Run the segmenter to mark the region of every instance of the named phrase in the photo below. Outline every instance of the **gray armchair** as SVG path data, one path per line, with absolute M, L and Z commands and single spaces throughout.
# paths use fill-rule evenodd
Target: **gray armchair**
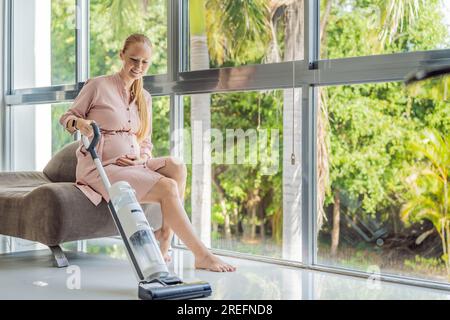
M 50 247 L 55 258 L 56 266 L 61 267 L 67 266 L 68 262 L 59 245 L 65 242 L 118 235 L 106 202 L 104 200 L 96 207 L 89 200 L 74 184 L 77 159 L 75 153 L 79 143 L 72 142 L 59 151 L 49 162 L 42 172 L 0 172 L 0 234 L 39 242 Z M 143 208 L 150 222 L 156 230 L 161 218 L 159 205 L 145 204 Z

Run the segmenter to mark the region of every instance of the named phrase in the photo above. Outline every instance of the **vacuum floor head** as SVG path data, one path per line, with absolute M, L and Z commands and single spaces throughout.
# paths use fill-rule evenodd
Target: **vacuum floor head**
M 138 294 L 140 299 L 145 300 L 173 300 L 188 299 L 203 298 L 211 295 L 212 290 L 210 284 L 202 281 L 189 283 L 185 283 L 176 277 L 170 276 L 168 277 L 154 280 L 150 282 L 143 282 L 139 283 L 139 290 Z

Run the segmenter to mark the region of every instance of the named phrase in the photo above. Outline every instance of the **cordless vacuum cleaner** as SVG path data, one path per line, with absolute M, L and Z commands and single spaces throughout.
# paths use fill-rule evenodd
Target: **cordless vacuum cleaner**
M 206 282 L 199 282 L 185 283 L 176 276 L 170 275 L 161 253 L 152 229 L 147 220 L 141 206 L 136 198 L 134 190 L 127 181 L 120 181 L 111 185 L 95 149 L 101 134 L 97 124 L 92 123 L 94 134 L 92 142 L 86 137 L 82 135 L 82 141 L 86 149 L 91 155 L 105 187 L 108 192 L 110 199 L 108 206 L 117 228 L 124 242 L 128 258 L 132 265 L 139 283 L 138 295 L 140 299 L 149 300 L 202 298 L 211 295 L 211 286 Z

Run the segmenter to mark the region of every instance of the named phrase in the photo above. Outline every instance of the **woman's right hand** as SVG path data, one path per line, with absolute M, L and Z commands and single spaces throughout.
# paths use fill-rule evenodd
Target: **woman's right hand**
M 81 133 L 83 135 L 87 137 L 90 137 L 94 134 L 93 129 L 91 125 L 91 123 L 95 123 L 95 121 L 93 120 L 87 120 L 80 118 L 78 118 L 76 122 L 76 127 Z

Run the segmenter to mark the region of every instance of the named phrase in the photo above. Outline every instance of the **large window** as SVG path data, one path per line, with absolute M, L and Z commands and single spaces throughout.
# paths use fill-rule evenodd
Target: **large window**
M 105 0 L 90 0 L 90 77 L 114 73 L 120 70 L 121 64 L 119 53 L 127 36 L 134 33 L 139 33 L 144 34 L 149 37 L 153 45 L 153 53 L 151 65 L 147 74 L 163 74 L 167 72 L 167 1 L 163 0 L 146 1 L 142 0 L 125 1 L 121 0 L 103 1 Z
M 321 111 L 319 117 L 318 149 L 322 151 L 318 169 L 319 174 L 323 178 L 325 173 L 329 173 L 328 183 L 318 188 L 319 196 L 324 196 L 323 210 L 319 211 L 323 218 L 318 228 L 318 263 L 372 272 L 375 268 L 385 273 L 398 274 L 447 281 L 450 277 L 448 245 L 450 220 L 448 182 L 449 184 L 450 122 L 449 78 L 421 83 L 406 90 L 402 83 L 391 83 L 335 86 L 321 89 Z
M 304 15 L 304 1 L 277 1 L 261 0 L 247 1 L 189 0 L 189 30 L 183 30 L 188 33 L 190 52 L 190 66 L 187 70 L 197 70 L 253 64 L 272 63 L 287 61 L 303 59 L 304 45 L 303 27 Z
M 186 197 L 186 208 L 198 232 L 206 237 L 205 241 L 215 248 L 291 260 L 300 260 L 300 238 L 301 232 L 300 205 L 301 181 L 299 171 L 301 154 L 299 133 L 292 137 L 292 90 L 271 90 L 263 92 L 244 92 L 184 96 L 184 147 L 183 158 L 189 170 Z M 292 165 L 286 158 L 290 159 L 292 143 L 296 146 L 297 165 Z M 295 118 L 299 121 L 299 113 Z
M 14 8 L 14 39 L 13 77 L 14 81 L 13 85 L 15 89 L 39 87 L 44 87 L 55 85 L 75 83 L 76 65 L 76 27 L 75 23 L 76 11 L 75 0 L 17 0 L 13 1 Z
M 450 0 L 325 0 L 319 1 L 147 0 L 4 0 L 5 9 L 14 8 L 6 39 L 12 42 L 11 73 L 5 77 L 7 90 L 13 93 L 7 97 L 6 125 L 10 155 L 1 155 L 6 164 L 12 159 L 11 170 L 41 170 L 53 154 L 72 139 L 56 121 L 69 108 L 77 86 L 50 86 L 75 83 L 81 79 L 115 73 L 121 68 L 119 52 L 126 37 L 132 33 L 143 33 L 150 38 L 154 46 L 152 63 L 144 82 L 153 95 L 153 132 L 154 156 L 182 156 L 189 169 L 185 206 L 198 235 L 211 248 L 238 252 L 242 255 L 255 255 L 303 263 L 310 268 L 337 270 L 353 274 L 358 272 L 395 274 L 394 281 L 436 280 L 446 287 L 449 277 L 448 182 L 449 86 L 442 83 L 423 83 L 407 92 L 403 86 L 404 77 L 413 70 L 450 63 Z M 81 30 L 75 28 L 75 16 Z
M 405 1 L 383 0 L 322 0 L 321 5 L 321 21 L 320 25 L 321 49 L 321 58 L 327 59 L 407 52 L 450 48 L 450 0 Z

